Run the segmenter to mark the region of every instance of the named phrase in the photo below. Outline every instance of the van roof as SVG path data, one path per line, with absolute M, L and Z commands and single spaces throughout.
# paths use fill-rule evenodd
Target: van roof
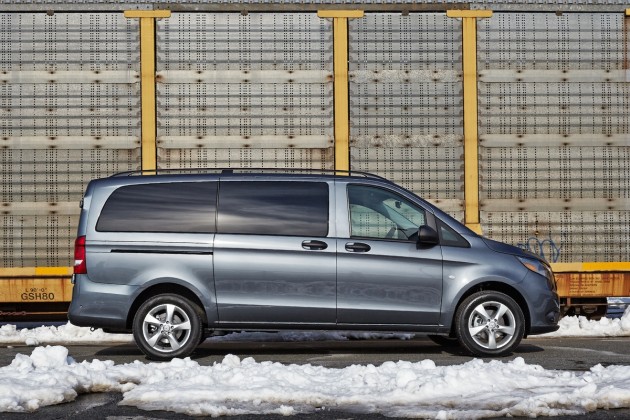
M 165 176 L 174 175 L 198 175 L 207 174 L 228 175 L 232 174 L 253 175 L 261 174 L 262 175 L 313 175 L 336 176 L 349 176 L 376 179 L 388 182 L 392 182 L 385 178 L 375 174 L 361 171 L 345 170 L 323 169 L 297 168 L 180 168 L 176 169 L 139 170 L 116 173 L 111 177 L 119 177 L 143 175 Z

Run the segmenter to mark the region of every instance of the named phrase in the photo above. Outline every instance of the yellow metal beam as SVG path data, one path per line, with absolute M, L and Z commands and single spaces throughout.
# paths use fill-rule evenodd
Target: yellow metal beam
M 334 127 L 335 149 L 335 170 L 350 170 L 349 152 L 349 99 L 348 76 L 348 18 L 359 18 L 364 16 L 364 12 L 359 10 L 323 10 L 318 12 L 319 18 L 333 18 L 334 66 Z
M 477 18 L 486 18 L 492 16 L 492 11 L 486 10 L 448 10 L 447 17 L 462 18 L 462 28 L 463 42 L 462 46 L 463 68 L 464 132 L 464 188 L 465 210 L 465 225 L 478 233 L 482 233 L 479 214 L 479 171 L 478 128 L 478 111 L 477 62 Z
M 319 10 L 317 13 L 319 18 L 360 18 L 364 16 L 364 10 Z
M 36 277 L 71 276 L 73 273 L 73 267 L 15 267 L 13 268 L 0 268 L 0 277 Z
M 124 12 L 124 17 L 127 18 L 167 18 L 171 16 L 171 10 L 129 10 Z
M 493 12 L 490 10 L 447 10 L 447 16 L 453 18 L 487 18 L 492 17 Z
M 554 272 L 618 272 L 625 271 L 630 272 L 630 262 L 579 262 L 575 263 L 552 263 L 551 265 Z
M 138 18 L 140 27 L 141 95 L 141 135 L 142 139 L 141 143 L 142 157 L 141 168 L 144 170 L 155 170 L 157 166 L 156 129 L 156 97 L 155 52 L 155 19 L 170 17 L 171 12 L 166 10 L 144 11 L 133 10 L 124 12 L 124 16 L 128 18 Z

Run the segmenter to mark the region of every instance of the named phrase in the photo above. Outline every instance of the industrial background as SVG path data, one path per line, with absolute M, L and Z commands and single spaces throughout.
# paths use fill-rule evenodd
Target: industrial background
M 356 1 L 224 1 L 0 0 L 0 165 L 1 179 L 0 321 L 30 314 L 64 314 L 71 297 L 70 270 L 81 198 L 88 180 L 136 169 L 222 167 L 267 167 L 362 170 L 380 174 L 423 196 L 488 237 L 523 247 L 544 256 L 554 265 L 566 310 L 601 315 L 606 296 L 630 296 L 630 10 L 622 0 L 439 1 L 374 0 Z

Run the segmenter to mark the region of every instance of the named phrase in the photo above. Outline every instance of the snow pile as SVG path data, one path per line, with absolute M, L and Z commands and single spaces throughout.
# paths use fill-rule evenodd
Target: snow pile
M 509 362 L 474 360 L 461 365 L 438 367 L 430 360 L 414 363 L 400 361 L 368 366 L 353 365 L 339 370 L 310 365 L 284 365 L 272 362 L 257 363 L 252 357 L 241 360 L 233 355 L 226 356 L 222 362 L 209 366 L 202 366 L 188 358 L 164 363 L 135 363 L 116 365 L 111 361 L 74 362 L 64 347 L 36 347 L 30 356 L 17 355 L 11 365 L 0 368 L 0 411 L 29 412 L 44 406 L 73 400 L 79 393 L 102 392 L 123 392 L 122 404 L 149 410 L 166 410 L 193 415 L 218 415 L 254 413 L 299 414 L 326 408 L 363 413 L 379 413 L 390 416 L 424 417 L 447 419 L 468 419 L 504 416 L 545 416 L 582 414 L 601 408 L 630 408 L 630 366 L 596 366 L 587 372 L 577 372 L 546 370 L 540 366 L 526 364 L 521 357 Z
M 123 342 L 132 342 L 132 336 L 128 334 L 110 334 L 106 333 L 101 329 L 95 329 L 93 332 L 90 328 L 74 326 L 71 322 L 60 326 L 45 326 L 29 329 L 17 329 L 15 325 L 8 324 L 0 326 L 0 344 L 24 344 L 32 346 L 36 346 L 42 344 L 59 344 L 82 343 Z
M 603 318 L 599 320 L 589 320 L 582 316 L 577 317 L 573 316 L 561 318 L 559 322 L 560 329 L 555 332 L 543 335 L 540 337 L 609 337 L 630 336 L 630 305 L 625 311 L 621 318 L 617 319 Z

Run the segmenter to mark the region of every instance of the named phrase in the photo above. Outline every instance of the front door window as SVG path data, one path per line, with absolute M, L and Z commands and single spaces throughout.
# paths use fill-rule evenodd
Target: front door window
M 393 193 L 383 189 L 373 187 L 356 185 L 348 185 L 348 192 L 351 227 L 351 238 L 362 238 L 396 240 L 415 240 L 419 227 L 426 224 L 426 215 L 424 210 L 416 206 L 405 199 Z

